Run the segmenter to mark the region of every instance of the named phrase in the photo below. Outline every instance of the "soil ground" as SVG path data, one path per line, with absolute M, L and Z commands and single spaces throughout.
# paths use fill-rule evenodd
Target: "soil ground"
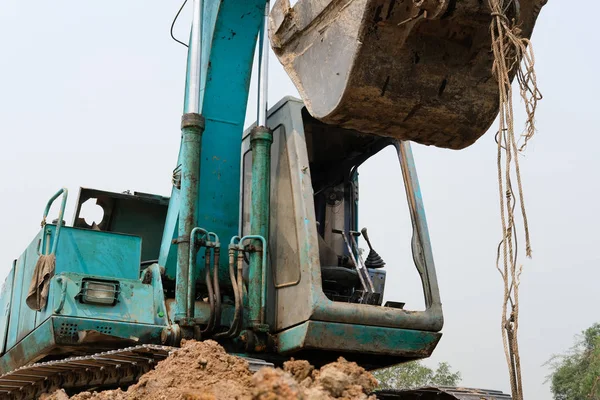
M 185 342 L 180 349 L 172 353 L 168 358 L 157 364 L 156 368 L 143 376 L 138 383 L 130 387 L 126 391 L 118 390 L 99 392 L 84 392 L 71 397 L 70 400 L 222 400 L 230 399 L 249 400 L 279 400 L 296 399 L 319 400 L 340 399 L 375 400 L 375 396 L 368 394 L 377 386 L 377 381 L 372 375 L 356 364 L 340 358 L 335 362 L 318 369 L 313 368 L 307 361 L 292 360 L 284 363 L 283 369 L 263 368 L 253 375 L 250 371 L 248 364 L 244 359 L 230 355 L 215 341 L 209 340 L 203 342 L 191 341 Z M 42 396 L 40 400 L 69 400 L 69 396 L 62 390 L 51 394 Z

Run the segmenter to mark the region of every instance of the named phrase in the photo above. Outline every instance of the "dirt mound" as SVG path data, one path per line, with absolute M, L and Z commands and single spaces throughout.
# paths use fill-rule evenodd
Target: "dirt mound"
M 377 398 L 367 394 L 375 388 L 378 382 L 372 375 L 356 364 L 339 357 L 337 362 L 329 364 L 316 371 L 307 361 L 291 361 L 284 363 L 284 369 L 263 368 L 252 377 L 253 388 L 253 399 L 260 400 L 293 399 L 322 400 L 335 399 L 352 400 L 350 399 L 373 400 Z
M 180 349 L 172 353 L 168 358 L 157 364 L 156 368 L 143 376 L 137 384 L 129 387 L 127 391 L 115 390 L 95 393 L 85 392 L 72 396 L 71 400 L 219 400 L 231 399 L 248 400 L 311 399 L 318 400 L 341 399 L 346 400 L 355 399 L 372 400 L 376 397 L 367 395 L 378 385 L 374 377 L 356 364 L 347 361 L 342 358 L 318 370 L 313 368 L 308 362 L 292 360 L 284 363 L 284 369 L 263 368 L 254 375 L 249 371 L 248 364 L 244 359 L 229 355 L 225 351 L 218 343 L 209 340 L 204 342 L 189 341 L 184 343 Z M 60 391 L 40 398 L 44 400 L 68 400 L 64 391 Z
M 41 395 L 39 400 L 69 400 L 69 396 L 63 391 L 65 390 L 59 390 L 52 394 L 43 394 Z

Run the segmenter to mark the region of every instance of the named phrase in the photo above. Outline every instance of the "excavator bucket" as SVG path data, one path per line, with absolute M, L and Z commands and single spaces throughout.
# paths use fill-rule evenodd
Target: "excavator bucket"
M 296 86 L 312 116 L 326 123 L 357 131 L 451 149 L 462 149 L 472 144 L 488 130 L 499 112 L 499 95 L 497 83 L 493 76 L 490 26 L 492 18 L 487 0 L 299 0 L 292 8 L 288 0 L 277 0 L 270 14 L 269 31 L 272 48 Z M 547 0 L 511 0 L 506 16 L 518 23 L 524 37 L 530 38 L 540 10 Z

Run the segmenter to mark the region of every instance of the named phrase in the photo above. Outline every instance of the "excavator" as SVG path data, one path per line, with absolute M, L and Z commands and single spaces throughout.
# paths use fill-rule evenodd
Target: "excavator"
M 31 399 L 61 387 L 69 393 L 132 384 L 185 339 L 216 340 L 229 352 L 247 358 L 253 368 L 279 364 L 291 357 L 305 359 L 318 366 L 342 356 L 370 370 L 429 357 L 442 337 L 443 313 L 423 202 L 410 142 L 456 150 L 470 146 L 488 130 L 499 112 L 498 84 L 493 77 L 490 26 L 492 16 L 486 0 L 299 0 L 292 5 L 289 1 L 241 0 L 191 0 L 192 18 L 188 49 L 180 149 L 172 176 L 172 196 L 80 188 L 71 225 L 63 221 L 69 190 L 60 188 L 47 202 L 40 227 L 28 246 L 14 262 L 0 292 L 0 392 L 2 399 Z M 412 227 L 411 254 L 422 283 L 425 310 L 407 310 L 402 300 L 384 302 L 386 263 L 370 243 L 367 229 L 358 227 L 358 167 L 390 145 L 398 154 Z M 451 388 L 423 388 L 407 391 L 379 391 L 381 399 L 508 399 L 502 392 Z M 298 90 L 301 99 L 286 97 L 267 110 L 268 52 L 273 51 Z M 523 37 L 530 37 L 545 0 L 514 0 L 507 2 L 506 17 L 519 24 Z M 258 55 L 257 123 L 244 130 L 255 51 Z M 102 207 L 103 218 L 90 224 L 81 211 L 89 203 Z M 358 247 L 358 239 L 365 240 L 370 248 L 365 259 Z M 49 211 L 58 199 L 58 219 L 48 220 Z

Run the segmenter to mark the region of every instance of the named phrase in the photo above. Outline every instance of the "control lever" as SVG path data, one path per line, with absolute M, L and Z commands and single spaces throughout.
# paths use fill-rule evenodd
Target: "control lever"
M 366 297 L 363 298 L 363 302 L 368 302 L 373 294 L 375 293 L 374 286 L 368 271 L 359 253 L 359 258 L 360 262 L 357 261 L 353 251 L 350 243 L 345 232 L 337 229 L 333 229 L 332 232 L 342 235 L 345 244 L 356 269 L 362 286 Z M 358 249 L 355 237 L 361 234 L 358 232 L 350 232 L 354 246 Z
M 373 248 L 367 233 L 367 229 L 365 226 L 361 231 L 363 237 L 366 241 L 369 247 L 369 253 L 365 262 L 365 266 L 368 268 L 373 269 L 381 268 L 385 266 L 385 262 L 377 252 Z

